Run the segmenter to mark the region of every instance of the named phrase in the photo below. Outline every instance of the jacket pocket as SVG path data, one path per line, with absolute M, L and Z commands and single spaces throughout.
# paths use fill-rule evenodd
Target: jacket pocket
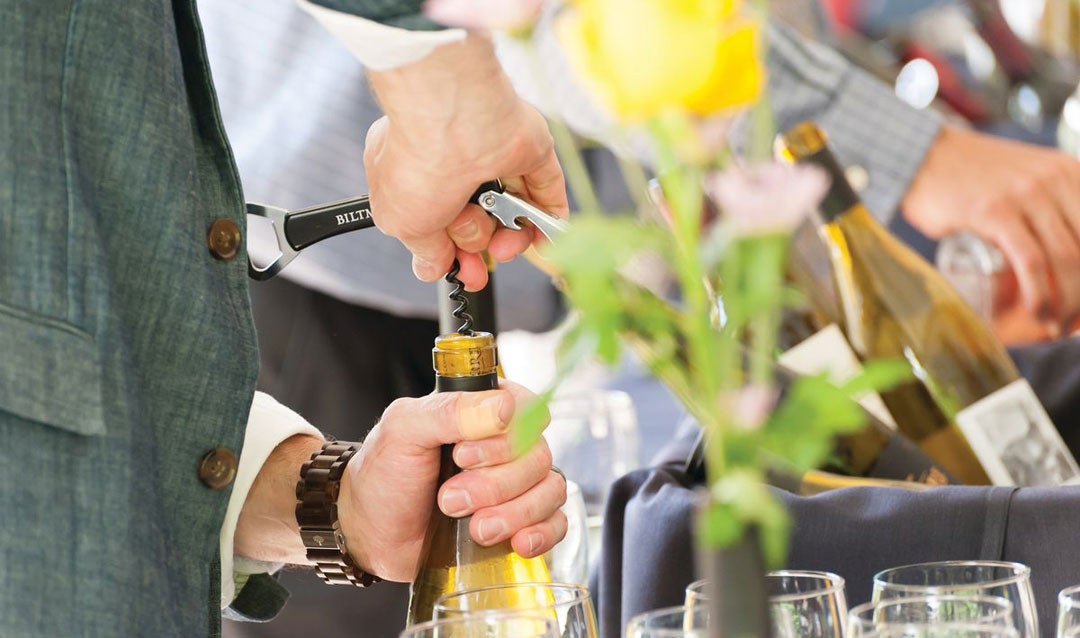
M 77 328 L 56 320 L 32 314 L 0 303 L 0 409 L 20 417 L 82 435 L 102 435 L 105 431 L 102 397 L 102 372 L 99 352 L 93 337 Z

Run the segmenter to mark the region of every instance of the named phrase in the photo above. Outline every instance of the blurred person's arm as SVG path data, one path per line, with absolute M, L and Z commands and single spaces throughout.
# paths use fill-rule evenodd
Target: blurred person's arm
M 517 95 L 496 57 L 489 37 L 459 30 L 443 30 L 418 15 L 421 2 L 386 0 L 320 0 L 300 3 L 341 40 L 368 67 L 370 83 L 386 115 L 371 127 L 364 156 L 375 221 L 385 233 L 398 238 L 413 252 L 413 271 L 422 280 L 433 281 L 448 272 L 455 257 L 462 264 L 459 276 L 471 290 L 484 286 L 488 274 L 479 253 L 486 249 L 499 260 L 508 260 L 525 250 L 534 240 L 531 230 L 517 232 L 497 227 L 495 220 L 479 208 L 466 202 L 479 183 L 495 178 L 544 209 L 563 216 L 569 213 L 564 181 L 544 117 Z
M 1080 162 L 1060 152 L 942 124 L 940 116 L 932 111 L 913 109 L 895 96 L 891 87 L 862 72 L 830 48 L 805 40 L 780 27 L 770 29 L 769 92 L 781 127 L 810 117 L 824 126 L 840 160 L 848 167 L 860 166 L 869 180 L 861 194 L 869 209 L 886 224 L 899 207 L 907 223 L 935 240 L 963 230 L 980 236 L 1000 248 L 1017 274 L 1026 308 L 1040 321 L 1052 320 L 1067 325 L 1080 311 Z M 1050 285 L 1051 278 L 1056 284 L 1056 299 Z

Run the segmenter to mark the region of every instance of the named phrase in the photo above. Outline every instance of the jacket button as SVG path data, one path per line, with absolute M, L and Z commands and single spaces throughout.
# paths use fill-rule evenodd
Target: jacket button
M 212 223 L 207 236 L 208 246 L 211 253 L 215 258 L 228 261 L 234 258 L 239 251 L 241 239 L 241 232 L 236 223 L 229 219 L 219 218 Z
M 206 453 L 199 464 L 198 473 L 199 478 L 209 489 L 218 490 L 229 485 L 235 477 L 237 468 L 237 460 L 235 454 L 227 448 L 215 448 Z

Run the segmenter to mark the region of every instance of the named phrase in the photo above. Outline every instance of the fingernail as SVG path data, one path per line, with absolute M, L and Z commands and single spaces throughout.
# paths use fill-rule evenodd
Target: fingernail
M 479 446 L 463 444 L 457 446 L 454 452 L 454 458 L 455 462 L 459 467 L 464 468 L 475 466 L 483 461 L 483 454 L 482 450 Z
M 505 431 L 508 427 L 513 405 L 500 394 L 483 400 L 477 404 L 467 405 L 461 409 L 459 415 L 461 432 L 464 438 L 469 439 L 485 438 L 494 434 Z
M 434 268 L 430 261 L 414 256 L 412 264 L 414 275 L 419 279 L 426 281 L 431 279 Z
M 542 546 L 543 542 L 543 535 L 537 532 L 533 532 L 527 536 L 528 544 L 528 551 L 530 555 L 536 555 Z
M 459 240 L 464 241 L 469 241 L 477 238 L 480 233 L 479 225 L 474 221 L 470 221 L 451 230 L 449 233 Z
M 465 490 L 457 489 L 451 489 L 444 492 L 441 499 L 440 506 L 444 513 L 448 516 L 454 517 L 461 516 L 469 512 L 472 504 L 470 496 Z
M 508 529 L 504 520 L 500 518 L 487 518 L 480 521 L 478 525 L 478 530 L 479 540 L 483 543 L 490 543 L 506 533 Z

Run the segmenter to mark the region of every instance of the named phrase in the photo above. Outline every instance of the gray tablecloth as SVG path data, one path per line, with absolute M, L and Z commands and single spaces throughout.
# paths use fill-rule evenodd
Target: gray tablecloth
M 944 487 L 922 493 L 886 488 L 848 488 L 813 497 L 799 497 L 777 490 L 796 521 L 787 568 L 834 571 L 845 578 L 850 606 L 870 600 L 872 574 L 889 567 L 926 561 L 987 559 L 1017 561 L 1030 566 L 1043 637 L 1053 636 L 1057 591 L 1080 580 L 1080 553 L 1075 549 L 1080 522 L 1080 487 L 1034 488 Z M 696 501 L 695 486 L 679 470 L 655 468 L 633 472 L 616 483 L 609 500 L 601 558 L 594 571 L 593 590 L 604 638 L 619 638 L 629 617 L 648 610 L 682 603 L 684 587 L 695 579 L 691 519 Z

